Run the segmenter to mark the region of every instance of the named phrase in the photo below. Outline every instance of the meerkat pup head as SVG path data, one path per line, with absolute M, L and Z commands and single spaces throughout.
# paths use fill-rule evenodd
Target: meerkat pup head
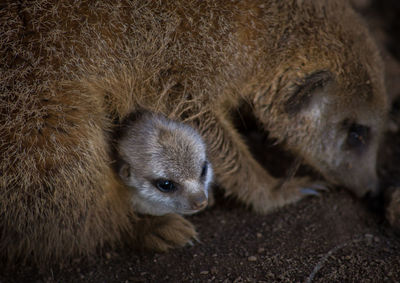
M 211 165 L 207 159 L 206 152 L 206 147 L 200 135 L 192 128 L 185 124 L 173 121 L 157 114 L 146 112 L 141 112 L 123 126 L 117 141 L 116 147 L 119 158 L 117 169 L 120 177 L 126 185 L 132 188 L 132 202 L 137 212 L 152 215 L 161 215 L 169 213 L 192 214 L 206 207 L 208 200 L 208 190 L 212 180 L 213 172 Z

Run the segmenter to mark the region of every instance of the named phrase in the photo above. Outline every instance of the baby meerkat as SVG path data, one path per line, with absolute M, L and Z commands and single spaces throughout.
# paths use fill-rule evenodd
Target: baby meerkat
M 154 215 L 162 215 L 170 213 L 187 214 L 192 214 L 206 207 L 208 200 L 208 192 L 212 176 L 212 168 L 206 157 L 206 147 L 200 135 L 191 127 L 185 124 L 168 119 L 161 115 L 148 112 L 142 112 L 131 117 L 120 129 L 116 143 L 116 150 L 118 155 L 117 170 L 119 175 L 125 184 L 133 189 L 132 203 L 136 211 L 140 213 Z

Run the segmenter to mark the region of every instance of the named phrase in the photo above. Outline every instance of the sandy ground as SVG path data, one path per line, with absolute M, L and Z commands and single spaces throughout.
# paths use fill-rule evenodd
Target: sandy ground
M 372 209 L 363 202 L 354 198 L 343 188 L 324 193 L 319 197 L 312 197 L 268 215 L 257 215 L 231 200 L 217 201 L 216 205 L 199 214 L 188 218 L 197 226 L 200 242 L 165 254 L 145 253 L 129 250 L 110 250 L 95 258 L 77 260 L 70 266 L 39 272 L 28 266 L 17 266 L 12 270 L 0 271 L 0 282 L 400 282 L 400 235 L 396 235 L 379 209 Z M 367 20 L 381 30 L 382 44 L 392 53 L 388 60 L 390 65 L 390 90 L 393 95 L 400 94 L 400 72 L 393 63 L 400 57 L 400 36 L 398 19 L 400 14 L 400 5 L 393 1 L 379 1 L 379 3 L 364 10 Z M 386 186 L 400 184 L 400 132 L 387 132 L 382 152 L 379 172 Z M 393 128 L 400 127 L 400 99 L 394 102 L 392 114 Z M 278 158 L 281 153 L 276 151 Z
M 26 268 L 0 276 L 1 282 L 155 282 L 400 282 L 400 240 L 380 218 L 366 209 L 359 200 L 353 199 L 345 190 L 325 194 L 321 197 L 311 198 L 266 216 L 257 215 L 233 204 L 220 204 L 213 208 L 190 218 L 197 227 L 200 234 L 200 243 L 164 254 L 147 253 L 139 254 L 132 251 L 111 251 L 97 258 L 82 262 L 78 262 L 62 271 L 52 271 L 42 276 Z

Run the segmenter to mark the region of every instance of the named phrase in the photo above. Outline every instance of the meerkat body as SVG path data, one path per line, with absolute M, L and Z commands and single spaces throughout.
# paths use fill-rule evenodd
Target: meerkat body
M 200 135 L 192 128 L 185 124 L 176 122 L 157 114 L 145 112 L 134 115 L 134 119 L 125 122 L 116 141 L 116 150 L 118 154 L 118 172 L 124 183 L 133 189 L 132 203 L 136 212 L 153 215 L 162 215 L 170 213 L 191 214 L 203 209 L 208 204 L 208 192 L 210 183 L 212 179 L 212 168 L 206 157 L 206 148 Z
M 244 142 L 232 124 L 231 117 L 242 104 L 247 104 L 265 131 L 321 173 L 329 182 L 346 186 L 359 196 L 377 188 L 376 154 L 387 110 L 381 63 L 376 47 L 363 24 L 345 0 L 301 1 L 185 1 L 121 1 L 112 4 L 106 1 L 80 2 L 59 1 L 53 5 L 43 0 L 6 5 L 0 11 L 1 54 L 0 137 L 1 160 L 0 239 L 1 254 L 10 262 L 14 258 L 27 258 L 40 264 L 67 259 L 76 254 L 91 253 L 104 243 L 121 243 L 121 235 L 131 236 L 124 243 L 162 250 L 184 245 L 195 233 L 193 226 L 183 218 L 174 214 L 157 217 L 137 217 L 128 190 L 111 168 L 110 132 L 115 122 L 122 121 L 129 113 L 139 108 L 190 124 L 201 134 L 205 142 L 216 180 L 226 191 L 262 214 L 302 198 L 302 189 L 314 186 L 311 180 L 294 178 L 279 188 L 280 180 L 272 177 L 251 155 Z

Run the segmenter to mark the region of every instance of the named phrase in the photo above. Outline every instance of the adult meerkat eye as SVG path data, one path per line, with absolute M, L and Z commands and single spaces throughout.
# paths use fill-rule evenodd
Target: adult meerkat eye
M 351 124 L 348 131 L 348 134 L 346 142 L 349 147 L 352 148 L 359 148 L 367 144 L 369 140 L 370 136 L 370 129 L 369 127 L 358 124 Z
M 172 181 L 170 180 L 160 179 L 155 181 L 155 185 L 160 191 L 165 193 L 169 193 L 173 192 L 177 190 L 177 188 L 176 184 Z
M 204 178 L 206 176 L 208 169 L 208 163 L 209 162 L 205 161 L 202 167 L 202 169 L 201 173 L 200 178 Z

